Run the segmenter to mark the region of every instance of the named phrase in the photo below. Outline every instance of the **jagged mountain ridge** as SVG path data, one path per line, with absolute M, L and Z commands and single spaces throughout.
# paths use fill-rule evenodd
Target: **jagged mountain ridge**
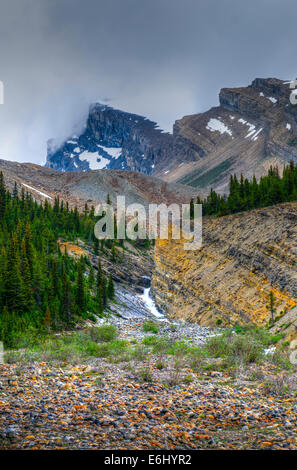
M 89 115 L 83 133 L 79 136 L 73 135 L 60 148 L 56 149 L 53 140 L 49 140 L 46 166 L 61 171 L 85 171 L 97 169 L 115 169 L 137 171 L 147 174 L 154 174 L 154 169 L 159 167 L 159 162 L 166 158 L 166 153 L 172 153 L 172 136 L 157 128 L 157 124 L 141 116 L 114 109 L 108 106 L 97 103 L 90 107 Z
M 202 113 L 183 117 L 175 122 L 172 135 L 159 130 L 154 122 L 137 115 L 124 112 L 99 104 L 91 107 L 85 130 L 80 136 L 72 137 L 55 151 L 51 151 L 52 145 L 50 141 L 46 166 L 61 171 L 86 171 L 93 168 L 103 168 L 129 170 L 155 175 L 168 182 L 178 182 L 196 187 L 198 192 L 207 194 L 211 187 L 222 193 L 226 192 L 230 174 L 235 173 L 250 177 L 254 174 L 258 177 L 266 174 L 269 166 L 277 164 L 281 167 L 292 159 L 297 162 L 297 107 L 290 104 L 290 83 L 273 78 L 265 79 L 254 79 L 251 86 L 231 89 L 223 88 L 219 94 L 220 105 Z
M 291 92 L 290 83 L 273 78 L 269 79 L 255 79 L 250 86 L 246 87 L 230 89 L 226 88 L 222 89 L 219 96 L 220 106 L 212 108 L 207 112 L 185 117 L 175 122 L 173 134 L 176 165 L 172 164 L 166 174 L 157 175 L 167 181 L 176 181 L 196 187 L 201 192 L 208 193 L 211 187 L 222 193 L 227 192 L 230 174 L 234 173 L 238 174 L 242 173 L 246 177 L 251 178 L 254 174 L 258 177 L 266 174 L 270 165 L 277 165 L 281 168 L 291 160 L 297 161 L 297 144 L 292 145 L 297 134 L 297 107 L 291 105 L 289 97 Z

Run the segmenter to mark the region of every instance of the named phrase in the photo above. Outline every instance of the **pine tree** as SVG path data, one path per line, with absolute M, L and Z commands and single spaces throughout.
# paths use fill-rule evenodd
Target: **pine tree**
M 34 305 L 33 289 L 32 282 L 32 277 L 29 263 L 28 262 L 26 248 L 25 239 L 22 240 L 21 248 L 20 271 L 21 272 L 22 284 L 23 294 L 22 292 L 24 311 L 30 312 Z
M 96 279 L 96 285 L 97 287 L 101 286 L 102 281 L 102 277 L 103 275 L 101 265 L 100 258 L 98 258 L 98 265 Z
M 271 290 L 269 294 L 269 307 L 271 315 L 271 322 L 274 323 L 275 304 L 276 299 L 274 294 L 272 290 Z
M 17 246 L 17 240 L 14 234 L 9 244 L 7 261 L 6 270 L 4 281 L 4 291 L 3 295 L 4 299 L 4 303 L 7 308 L 10 312 L 14 311 L 19 312 L 23 311 L 24 303 L 23 293 L 23 289 L 20 271 L 20 266 L 18 253 Z
M 115 248 L 114 244 L 112 244 L 111 251 L 111 261 L 114 262 L 115 262 L 117 257 Z
M 90 290 L 92 290 L 94 286 L 95 279 L 94 274 L 94 270 L 92 264 L 90 267 L 88 279 L 88 286 Z
M 109 276 L 107 287 L 107 293 L 109 298 L 112 299 L 113 299 L 114 295 L 114 285 L 113 280 L 111 274 Z
M 101 287 L 100 285 L 101 290 L 102 300 L 104 308 L 107 306 L 107 300 L 108 296 L 107 289 L 107 281 L 105 275 L 102 274 Z
M 78 265 L 77 278 L 75 297 L 77 310 L 80 312 L 84 312 L 85 308 L 85 291 L 84 284 L 83 271 L 84 273 L 83 264 L 81 260 Z
M 3 173 L 1 170 L 0 175 L 0 224 L 2 220 L 3 220 L 5 211 L 6 203 L 6 193 L 4 181 Z
M 31 234 L 30 227 L 29 223 L 26 224 L 25 235 L 25 252 L 27 259 L 28 264 L 30 269 L 31 279 L 33 279 L 33 273 L 34 255 L 32 243 L 32 238 Z
M 103 300 L 102 290 L 102 286 L 99 286 L 98 290 L 97 288 L 97 293 L 96 298 L 97 308 L 98 314 L 99 314 L 103 313 L 104 309 Z
M 51 313 L 49 307 L 47 306 L 45 310 L 44 318 L 43 319 L 43 323 L 48 332 L 50 331 L 52 323 Z
M 98 256 L 99 250 L 99 241 L 95 236 L 94 243 L 94 252 L 95 256 Z
M 71 324 L 72 320 L 73 320 L 72 309 L 71 294 L 70 283 L 67 275 L 65 269 L 64 269 L 63 273 L 62 288 L 63 286 L 62 292 L 61 313 L 62 318 L 63 322 L 68 323 L 66 324 Z
M 14 199 L 18 199 L 18 193 L 17 184 L 15 181 L 14 186 L 13 193 L 13 197 Z

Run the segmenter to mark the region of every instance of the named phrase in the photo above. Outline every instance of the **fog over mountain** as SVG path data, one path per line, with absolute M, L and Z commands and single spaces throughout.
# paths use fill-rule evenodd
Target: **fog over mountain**
M 291 79 L 297 76 L 295 55 L 297 3 L 293 0 L 251 0 L 247 2 L 240 0 L 153 0 L 148 1 L 126 0 L 84 0 L 0 0 L 0 78 L 5 84 L 5 102 L 0 107 L 0 158 L 45 163 L 47 139 L 54 137 L 61 140 L 82 127 L 91 102 L 98 101 L 135 113 L 144 115 L 158 122 L 161 127 L 171 131 L 173 122 L 184 115 L 202 111 L 218 103 L 217 97 L 220 87 L 246 86 L 256 77 L 277 77 L 283 79 Z

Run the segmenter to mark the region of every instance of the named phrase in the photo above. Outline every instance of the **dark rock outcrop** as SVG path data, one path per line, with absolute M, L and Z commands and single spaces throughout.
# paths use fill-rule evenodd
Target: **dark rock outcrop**
M 86 171 L 90 169 L 116 169 L 137 171 L 147 174 L 153 174 L 159 167 L 161 162 L 167 158 L 167 154 L 172 154 L 172 136 L 159 130 L 155 123 L 141 116 L 121 111 L 99 104 L 91 106 L 85 130 L 80 136 L 72 136 L 59 148 L 54 150 L 54 140 L 48 141 L 48 150 L 46 166 L 61 171 Z

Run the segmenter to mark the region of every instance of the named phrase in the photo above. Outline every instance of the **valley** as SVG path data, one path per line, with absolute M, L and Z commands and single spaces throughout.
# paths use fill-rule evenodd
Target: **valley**
M 281 174 L 283 165 L 296 160 L 293 138 L 296 132 L 296 109 L 287 107 L 288 85 L 276 79 L 256 79 L 249 88 L 223 89 L 220 94 L 220 106 L 198 115 L 187 116 L 176 122 L 172 135 L 164 133 L 147 119 L 98 104 L 91 107 L 84 134 L 70 137 L 58 150 L 51 141 L 46 166 L 0 160 L 0 215 L 2 239 L 0 297 L 3 314 L 0 318 L 0 334 L 5 347 L 4 364 L 0 364 L 0 444 L 3 449 L 290 449 L 296 449 L 296 367 L 289 347 L 296 340 L 297 280 L 296 268 L 297 170 L 292 162 Z M 127 204 L 140 203 L 147 209 L 150 203 L 187 204 L 208 195 L 211 187 L 217 190 L 203 201 L 203 240 L 201 250 L 184 251 L 184 240 L 97 240 L 93 229 L 97 220 L 93 207 L 107 201 L 115 206 L 117 196 L 124 195 Z M 231 180 L 229 197 L 219 198 L 227 191 L 231 173 L 239 175 Z M 255 175 L 262 178 L 259 183 L 246 181 Z

